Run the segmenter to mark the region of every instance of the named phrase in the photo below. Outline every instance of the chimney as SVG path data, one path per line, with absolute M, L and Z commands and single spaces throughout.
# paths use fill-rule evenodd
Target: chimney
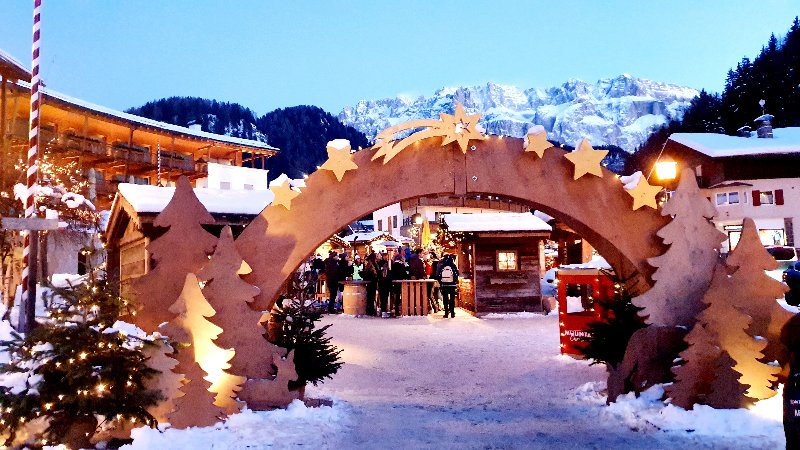
M 773 130 L 771 125 L 771 121 L 775 117 L 769 114 L 768 114 L 764 114 L 753 121 L 757 124 L 757 138 L 773 138 Z
M 752 128 L 748 125 L 746 125 L 736 130 L 738 131 L 737 132 L 737 136 L 741 137 L 745 137 L 747 138 L 751 137 Z
M 187 127 L 192 130 L 198 131 L 202 131 L 202 124 L 194 120 L 188 122 Z

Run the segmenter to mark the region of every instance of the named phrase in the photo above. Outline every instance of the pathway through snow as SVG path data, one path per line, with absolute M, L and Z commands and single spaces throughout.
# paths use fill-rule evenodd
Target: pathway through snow
M 171 431 L 161 434 L 153 430 L 136 430 L 134 448 L 213 448 L 217 449 L 306 447 L 338 449 L 407 448 L 524 448 L 571 449 L 778 448 L 783 446 L 782 429 L 778 423 L 755 424 L 756 436 L 718 438 L 696 433 L 659 431 L 640 411 L 645 411 L 651 419 L 661 414 L 661 404 L 653 399 L 632 400 L 612 413 L 593 389 L 605 379 L 605 369 L 559 355 L 557 317 L 523 314 L 476 319 L 462 312 L 453 319 L 442 319 L 442 315 L 388 320 L 342 316 L 325 317 L 336 345 L 343 349 L 344 366 L 332 380 L 306 391 L 312 397 L 334 397 L 334 407 L 306 408 L 298 404 L 285 411 L 240 414 L 230 419 L 227 424 L 201 430 Z M 748 411 L 732 411 L 736 418 L 758 422 Z M 681 410 L 677 413 L 685 423 L 693 423 L 692 415 Z M 726 416 L 711 412 L 713 420 L 723 425 Z

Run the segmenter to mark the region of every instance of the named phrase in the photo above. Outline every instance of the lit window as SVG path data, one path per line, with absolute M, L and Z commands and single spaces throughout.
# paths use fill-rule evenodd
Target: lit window
M 518 270 L 517 261 L 517 251 L 497 251 L 497 271 L 513 271 Z
M 761 191 L 759 194 L 760 203 L 763 205 L 764 204 L 774 204 L 774 195 L 773 191 Z

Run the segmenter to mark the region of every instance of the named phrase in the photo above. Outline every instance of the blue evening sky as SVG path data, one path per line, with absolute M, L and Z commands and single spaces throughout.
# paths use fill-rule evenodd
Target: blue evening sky
M 42 38 L 42 76 L 48 86 L 65 94 L 120 110 L 155 99 L 176 95 L 197 96 L 241 103 L 260 114 L 282 107 L 313 103 L 335 114 L 359 100 L 392 97 L 398 94 L 430 94 L 444 86 L 484 84 L 488 81 L 525 87 L 547 87 L 577 77 L 589 82 L 623 73 L 713 91 L 722 90 L 726 72 L 744 56 L 753 58 L 772 33 L 781 36 L 800 12 L 800 0 L 677 0 L 433 1 L 256 1 L 171 0 L 167 1 L 44 0 Z M 1 6 L 0 47 L 29 66 L 32 0 L 5 0 Z

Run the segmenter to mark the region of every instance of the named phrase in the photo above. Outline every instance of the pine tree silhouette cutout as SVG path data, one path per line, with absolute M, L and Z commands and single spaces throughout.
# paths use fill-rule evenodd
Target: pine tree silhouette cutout
M 271 378 L 273 374 L 272 362 L 286 351 L 270 343 L 264 338 L 265 330 L 259 322 L 262 316 L 261 312 L 253 309 L 250 305 L 259 293 L 259 289 L 242 280 L 240 276 L 251 273 L 249 265 L 244 261 L 235 248 L 231 227 L 225 226 L 222 231 L 220 238 L 210 261 L 197 276 L 207 282 L 202 292 L 216 312 L 209 320 L 223 330 L 214 342 L 219 347 L 236 351 L 230 362 L 231 368 L 226 372 L 250 379 L 258 379 Z
M 159 325 L 172 319 L 174 315 L 169 312 L 168 308 L 180 294 L 187 273 L 197 273 L 208 260 L 216 242 L 215 237 L 202 228 L 201 224 L 213 224 L 214 220 L 196 196 L 188 179 L 182 176 L 177 182 L 174 195 L 163 211 L 155 218 L 154 226 L 168 228 L 164 234 L 149 243 L 146 249 L 156 263 L 148 273 L 134 281 L 133 287 L 139 309 L 134 319 L 138 326 L 148 332 L 156 331 Z
M 209 390 L 211 383 L 204 379 L 205 372 L 198 363 L 193 361 L 186 367 L 177 367 L 185 376 L 184 384 L 180 390 L 184 394 L 175 400 L 175 410 L 167 416 L 172 428 L 184 429 L 190 427 L 202 427 L 214 425 L 226 416 L 222 408 L 214 404 L 214 396 Z
M 672 399 L 672 404 L 688 410 L 693 408 L 695 403 L 705 403 L 705 397 L 710 393 L 712 384 L 715 376 L 714 363 L 722 353 L 716 343 L 716 336 L 698 322 L 687 335 L 685 340 L 688 344 L 688 348 L 679 354 L 684 364 L 672 368 L 675 378 L 674 383 L 665 388 L 666 395 Z
M 240 407 L 234 399 L 237 382 L 244 381 L 225 372 L 230 365 L 226 363 L 233 355 L 232 351 L 222 349 L 215 345 L 213 341 L 223 330 L 207 320 L 215 314 L 214 310 L 202 294 L 197 278 L 194 274 L 190 273 L 185 276 L 184 287 L 178 298 L 168 310 L 177 316 L 162 329 L 173 339 L 189 345 L 178 349 L 176 358 L 179 362 L 179 367 L 189 367 L 193 362 L 197 362 L 206 373 L 209 380 L 213 380 L 211 391 L 216 394 L 216 404 L 227 411 L 234 412 L 238 411 Z
M 746 393 L 747 387 L 741 384 L 740 379 L 742 374 L 733 368 L 736 363 L 727 352 L 723 351 L 716 361 L 714 369 L 714 380 L 711 387 L 711 391 L 706 398 L 705 403 L 719 409 L 736 409 L 753 403 L 753 399 L 747 397 Z
M 174 351 L 169 345 L 163 342 L 159 342 L 154 346 L 146 347 L 143 351 L 148 359 L 148 367 L 158 370 L 160 373 L 153 377 L 146 380 L 144 384 L 146 388 L 160 391 L 165 398 L 161 403 L 148 410 L 159 422 L 166 422 L 169 414 L 174 411 L 175 407 L 174 400 L 180 393 L 181 382 L 183 375 L 174 372 L 178 365 L 178 361 L 170 356 Z
M 749 331 L 750 336 L 760 336 L 767 339 L 767 346 L 764 350 L 768 361 L 785 361 L 786 349 L 780 341 L 780 331 L 792 315 L 777 303 L 776 299 L 781 299 L 788 290 L 787 286 L 767 275 L 765 271 L 778 269 L 779 265 L 763 246 L 758 235 L 757 227 L 752 219 L 747 218 L 743 222 L 741 237 L 736 247 L 727 258 L 726 264 L 736 271 L 731 275 L 736 287 L 737 297 L 742 300 L 736 306 L 754 319 Z
M 714 227 L 710 220 L 716 213 L 715 208 L 699 190 L 693 169 L 683 169 L 678 187 L 671 198 L 664 206 L 660 214 L 672 216 L 672 220 L 656 233 L 669 247 L 663 255 L 647 259 L 650 264 L 657 268 L 652 277 L 655 283 L 651 289 L 632 301 L 636 306 L 644 308 L 640 315 L 647 318 L 647 322 L 654 325 L 691 327 L 695 322 L 697 314 L 703 309 L 702 298 L 711 279 L 714 268 L 719 258 L 719 251 L 726 236 Z
M 689 409 L 696 403 L 703 403 L 716 408 L 746 407 L 756 399 L 767 398 L 775 393 L 769 387 L 780 369 L 761 362 L 766 342 L 747 334 L 753 319 L 739 310 L 738 305 L 744 301 L 735 280 L 729 275 L 725 266 L 719 264 L 714 272 L 711 285 L 702 301 L 709 306 L 698 316 L 697 322 L 685 339 L 690 348 L 680 354 L 685 364 L 672 370 L 677 380 L 666 390 L 675 405 Z

